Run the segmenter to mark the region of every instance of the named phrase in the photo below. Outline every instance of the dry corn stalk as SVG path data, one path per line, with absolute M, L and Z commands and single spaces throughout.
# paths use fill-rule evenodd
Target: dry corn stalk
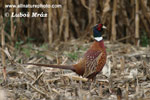
M 122 71 L 124 75 L 125 63 L 124 56 L 123 58 L 122 56 L 120 60 L 121 64 L 121 73 Z
M 96 1 L 94 0 L 89 0 L 89 8 L 88 12 L 89 16 L 89 24 L 94 25 L 96 24 Z
M 52 8 L 48 8 L 48 38 L 49 44 L 51 44 L 53 40 L 53 36 L 52 27 Z M 48 4 L 50 4 L 51 6 L 52 2 L 51 0 L 50 0 L 48 0 Z
M 20 27 L 21 22 L 19 17 L 16 18 L 17 26 L 15 27 Z M 21 30 L 21 28 L 17 28 L 16 30 L 16 34 L 20 34 Z M 18 8 L 16 8 L 16 13 L 19 13 L 20 11 L 20 9 Z M 16 0 L 16 5 L 20 4 L 19 3 L 19 0 Z M 15 38 L 16 38 L 16 37 L 15 36 Z
M 62 36 L 64 40 L 67 41 L 69 37 L 69 18 L 68 14 L 67 10 L 68 12 L 67 5 L 68 7 L 67 2 L 67 0 L 66 0 L 63 2 L 64 6 L 62 10 L 62 16 L 60 20 L 59 33 L 59 37 L 61 40 Z M 65 24 L 65 28 L 63 33 L 63 28 Z M 64 36 L 63 37 L 63 35 L 64 35 Z
M 14 22 L 13 24 L 14 20 L 13 22 L 13 17 L 10 17 L 11 21 L 11 36 L 12 42 L 11 40 L 12 44 L 11 42 L 12 46 L 14 46 L 14 39 L 15 41 L 14 34 Z M 11 0 L 11 5 L 15 4 L 14 3 L 13 1 L 15 0 Z M 14 12 L 13 6 L 11 9 L 11 13 Z
M 69 37 L 69 17 L 67 11 L 67 0 L 64 1 L 65 8 L 64 9 L 65 23 L 65 30 L 64 33 L 65 31 L 64 36 L 64 40 L 67 41 Z
M 137 42 L 139 38 L 139 0 L 136 0 L 136 9 L 135 22 L 135 39 L 136 39 L 135 43 L 137 46 Z
M 106 18 L 106 12 L 107 14 L 110 9 L 110 4 L 109 6 L 110 0 L 106 0 L 106 2 L 105 2 L 103 11 L 102 18 L 102 23 L 105 23 L 106 21 L 107 16 Z
M 28 37 L 30 37 L 31 25 L 30 18 L 27 19 L 28 23 L 27 21 L 28 25 L 27 31 Z M 28 11 L 31 16 L 31 8 L 28 8 Z M 31 0 L 28 0 L 28 4 L 31 4 Z
M 92 26 L 96 23 L 98 23 L 98 16 L 103 17 L 100 19 L 102 19 L 100 23 L 102 23 L 106 25 L 108 30 L 105 31 L 106 35 L 105 33 L 106 38 L 111 40 L 112 41 L 120 40 L 121 41 L 134 43 L 134 39 L 128 39 L 133 36 L 133 38 L 140 38 L 139 29 L 140 28 L 145 31 L 147 32 L 147 36 L 150 37 L 150 29 L 149 31 L 150 23 L 150 13 L 149 4 L 150 4 L 148 0 L 129 0 L 125 1 L 113 0 L 114 1 L 108 0 L 74 0 L 67 0 L 62 2 L 62 0 L 50 0 L 46 1 L 38 0 L 34 1 L 30 0 L 27 0 L 29 4 L 31 3 L 42 4 L 49 4 L 46 2 L 51 2 L 51 4 L 58 4 L 62 5 L 62 8 L 42 8 L 38 9 L 32 8 L 34 9 L 28 8 L 28 12 L 32 11 L 37 12 L 41 12 L 41 10 L 46 13 L 48 13 L 48 18 L 32 18 L 32 20 L 29 18 L 21 18 L 24 20 L 20 20 L 20 18 L 14 18 L 16 19 L 16 33 L 14 36 L 14 27 L 15 29 L 13 22 L 15 22 L 13 18 L 11 18 L 11 28 L 10 32 L 11 34 L 10 36 L 12 41 L 14 41 L 14 39 L 20 38 L 25 40 L 29 35 L 34 37 L 35 39 L 40 40 L 51 43 L 55 41 L 64 40 L 62 41 L 67 41 L 70 39 L 75 38 L 79 38 L 79 37 L 83 38 L 87 37 L 91 33 L 92 35 L 92 29 L 91 31 Z M 25 4 L 26 0 L 16 1 L 12 0 L 1 0 L 0 7 L 4 5 L 3 3 L 6 2 L 6 4 L 13 4 L 12 1 L 17 5 L 18 4 Z M 20 12 L 24 12 L 25 10 L 21 8 L 22 9 L 16 9 L 16 13 Z M 0 9 L 3 14 L 4 10 Z M 23 22 L 26 21 L 27 25 Z M 8 23 L 7 19 L 5 23 Z M 11 11 L 12 10 L 8 11 L 10 13 Z M 140 12 L 140 17 L 139 14 L 139 10 Z M 140 24 L 138 23 L 143 22 Z M 30 28 L 31 26 L 32 30 Z M 9 8 L 12 9 L 14 8 Z M 110 9 L 113 8 L 112 10 Z M 42 33 L 42 38 L 41 36 Z M 117 16 L 116 15 L 117 12 Z
M 114 0 L 113 3 L 113 7 L 112 20 L 112 28 L 111 35 L 112 33 L 111 40 L 111 41 L 115 41 L 116 39 L 116 22 L 115 17 L 116 19 L 117 6 L 117 0 Z
M 4 24 L 5 23 L 1 22 L 1 41 L 2 49 L 6 48 L 5 47 L 5 39 L 4 28 Z M 3 75 L 5 82 L 6 80 L 6 67 L 5 58 L 5 54 L 2 50 L 1 52 L 2 61 L 3 71 Z M 3 18 L 2 15 L 0 19 L 2 19 L 3 22 Z

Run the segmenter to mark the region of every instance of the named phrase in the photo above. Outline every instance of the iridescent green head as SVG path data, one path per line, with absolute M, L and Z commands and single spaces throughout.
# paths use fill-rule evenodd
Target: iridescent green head
M 97 25 L 93 27 L 93 35 L 95 40 L 97 41 L 101 41 L 103 39 L 102 36 L 103 29 L 107 29 L 106 28 L 103 24 L 97 24 Z

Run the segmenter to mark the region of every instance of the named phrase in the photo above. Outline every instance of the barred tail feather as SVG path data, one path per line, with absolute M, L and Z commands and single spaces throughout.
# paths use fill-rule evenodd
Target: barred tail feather
M 74 65 L 51 65 L 45 64 L 31 63 L 27 63 L 24 65 L 33 65 L 43 67 L 48 67 L 53 68 L 66 69 L 74 71 L 75 70 L 73 66 Z

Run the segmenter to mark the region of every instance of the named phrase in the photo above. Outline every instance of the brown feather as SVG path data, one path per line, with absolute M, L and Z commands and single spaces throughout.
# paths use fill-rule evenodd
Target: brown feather
M 57 68 L 62 69 L 66 69 L 74 71 L 76 70 L 74 69 L 73 65 L 51 65 L 45 64 L 31 63 L 27 63 L 24 65 L 34 65 L 39 66 L 43 67 L 41 66 L 46 67 Z

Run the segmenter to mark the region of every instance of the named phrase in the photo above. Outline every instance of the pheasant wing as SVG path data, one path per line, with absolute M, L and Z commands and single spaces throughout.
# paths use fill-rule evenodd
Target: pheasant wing
M 97 71 L 96 70 L 98 65 L 98 61 L 101 57 L 102 53 L 101 51 L 91 50 L 89 50 L 89 52 L 88 50 L 86 54 L 85 52 L 84 58 L 86 59 L 86 63 L 85 66 L 86 64 L 85 71 L 83 77 L 89 77 L 93 74 L 97 74 Z

